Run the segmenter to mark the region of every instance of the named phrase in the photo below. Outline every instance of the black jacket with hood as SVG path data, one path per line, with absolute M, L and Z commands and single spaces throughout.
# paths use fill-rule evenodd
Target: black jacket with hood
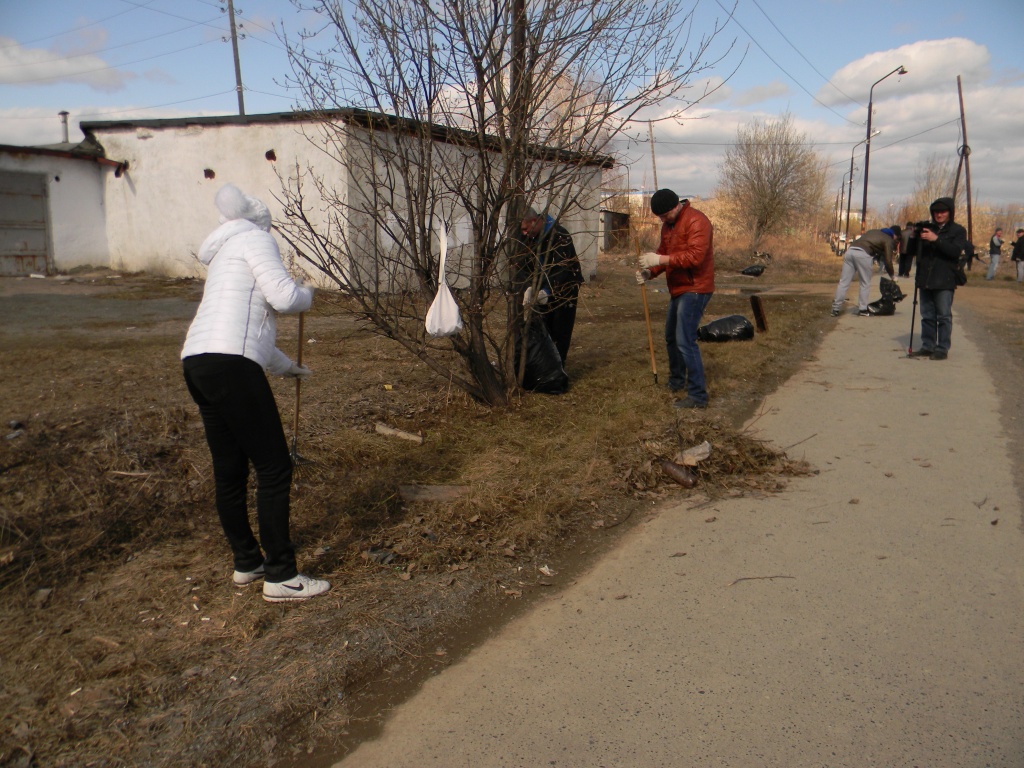
M 930 290 L 955 290 L 957 286 L 955 277 L 958 265 L 967 248 L 967 234 L 965 228 L 954 221 L 954 199 L 945 196 L 934 201 L 930 207 L 930 212 L 934 218 L 935 207 L 946 207 L 950 212 L 949 220 L 937 231 L 938 239 L 933 242 L 916 238 L 911 247 L 920 247 L 915 283 L 919 289 Z

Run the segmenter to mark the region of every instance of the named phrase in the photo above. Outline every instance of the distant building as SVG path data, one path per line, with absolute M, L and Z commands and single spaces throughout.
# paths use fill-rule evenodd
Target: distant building
M 350 131 L 392 129 L 399 142 L 409 135 L 412 122 L 352 109 L 320 113 L 292 112 L 256 115 L 89 122 L 80 123 L 86 141 L 60 148 L 0 147 L 0 194 L 16 196 L 18 214 L 0 216 L 0 256 L 15 273 L 63 271 L 86 264 L 130 272 L 143 271 L 170 276 L 204 276 L 205 270 L 195 257 L 195 251 L 218 222 L 213 195 L 226 182 L 263 199 L 275 219 L 281 220 L 283 187 L 299 172 L 314 169 L 351 201 L 367 194 L 360 186 L 359 174 L 326 156 L 318 126 L 326 119 L 343 122 Z M 601 171 L 611 161 L 603 157 L 572 196 L 578 206 L 561 220 L 574 235 L 586 276 L 596 275 Z M 471 228 L 456 216 L 451 235 L 455 246 L 470 246 Z M 432 139 L 443 145 L 457 132 L 430 125 Z M 326 207 L 313 198 L 311 211 L 320 216 Z M 449 257 L 458 273 L 458 252 Z
M 0 275 L 45 274 L 87 265 L 106 265 L 110 260 L 104 220 L 105 176 L 123 172 L 123 165 L 105 157 L 101 148 L 88 142 L 73 144 L 65 143 L 41 147 L 0 146 Z

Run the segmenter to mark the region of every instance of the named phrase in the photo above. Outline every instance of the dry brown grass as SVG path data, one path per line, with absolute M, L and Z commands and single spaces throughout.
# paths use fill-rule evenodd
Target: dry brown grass
M 437 378 L 393 344 L 370 334 L 321 300 L 306 319 L 305 361 L 316 373 L 303 387 L 298 451 L 313 463 L 296 468 L 292 529 L 303 569 L 332 579 L 330 595 L 291 609 L 265 605 L 256 589 L 230 588 L 230 560 L 213 512 L 209 459 L 197 414 L 181 382 L 177 354 L 200 286 L 135 277 L 108 297 L 43 307 L 29 297 L 5 298 L 2 397 L 4 422 L 20 422 L 25 432 L 0 444 L 0 618 L 5 628 L 0 651 L 0 764 L 31 760 L 40 765 L 244 765 L 298 754 L 343 732 L 352 692 L 369 684 L 384 667 L 422 658 L 480 605 L 529 597 L 543 590 L 537 565 L 558 565 L 572 546 L 595 551 L 609 545 L 623 522 L 654 501 L 773 491 L 790 475 L 808 471 L 740 431 L 761 400 L 811 353 L 829 320 L 818 305 L 801 296 L 765 295 L 771 331 L 747 342 L 703 346 L 714 407 L 699 413 L 673 411 L 665 384 L 667 368 L 660 330 L 668 294 L 650 293 L 660 386 L 653 382 L 640 297 L 630 256 L 606 256 L 598 279 L 584 289 L 568 369 L 573 385 L 565 396 L 525 395 L 505 410 L 486 410 Z M 736 277 L 746 260 L 724 244 L 719 252 L 719 291 L 709 307 L 709 318 L 749 311 L 749 289 L 814 274 L 825 267 L 778 248 L 763 278 Z M 706 439 L 715 447 L 692 492 L 673 484 L 656 463 Z M 449 502 L 404 502 L 401 485 L 468 485 L 468 492 Z M 289 434 L 294 410 L 294 385 L 276 380 L 275 390 Z M 423 445 L 377 435 L 376 422 L 426 436 Z M 294 320 L 282 322 L 278 341 L 286 351 L 295 345 Z

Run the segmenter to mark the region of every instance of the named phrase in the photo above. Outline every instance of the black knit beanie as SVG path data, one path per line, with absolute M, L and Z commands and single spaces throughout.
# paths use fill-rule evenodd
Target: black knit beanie
M 674 209 L 679 203 L 679 197 L 674 191 L 667 189 L 660 189 L 651 197 L 651 210 L 657 216 L 663 215 Z

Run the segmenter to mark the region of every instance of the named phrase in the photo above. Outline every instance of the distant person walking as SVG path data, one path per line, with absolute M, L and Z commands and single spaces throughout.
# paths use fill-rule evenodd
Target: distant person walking
M 859 280 L 858 307 L 856 314 L 863 317 L 871 316 L 868 308 L 874 259 L 879 259 L 889 277 L 894 277 L 893 256 L 896 234 L 892 228 L 868 230 L 853 242 L 844 255 L 840 280 L 835 293 L 831 312 L 832 316 L 839 316 L 855 274 Z
M 272 218 L 265 204 L 228 183 L 214 197 L 223 223 L 206 238 L 199 250 L 199 260 L 209 268 L 203 296 L 181 352 L 184 376 L 189 392 L 199 408 L 212 460 L 217 513 L 234 557 L 233 583 L 240 587 L 263 579 L 263 598 L 269 602 L 300 601 L 328 591 L 331 584 L 299 574 L 289 530 L 290 494 L 293 466 L 276 403 L 265 372 L 303 378 L 311 372 L 295 364 L 275 346 L 277 312 L 298 313 L 311 307 L 313 289 L 297 284 L 285 270 L 276 240 L 269 232 Z M 256 512 L 260 541 L 253 534 L 247 508 L 250 462 L 256 473 Z
M 993 280 L 997 271 L 1000 259 L 1003 242 L 1002 236 L 1004 231 L 998 227 L 990 240 L 989 247 L 989 265 L 985 280 Z
M 1016 270 L 1016 279 L 1018 283 L 1024 282 L 1024 228 L 1018 228 L 1016 232 L 1016 238 L 1012 245 L 1011 260 L 1015 262 Z
M 665 334 L 670 372 L 668 386 L 674 392 L 687 391 L 687 396 L 674 402 L 674 407 L 704 409 L 708 403 L 704 366 L 697 342 L 697 332 L 701 318 L 714 292 L 714 266 L 713 227 L 707 216 L 691 206 L 688 199 L 681 200 L 673 190 L 660 189 L 651 198 L 651 210 L 662 222 L 660 242 L 657 252 L 641 254 L 637 282 L 642 283 L 664 273 L 671 297 L 666 319 Z
M 967 234 L 965 228 L 954 222 L 954 202 L 952 198 L 945 197 L 935 200 L 930 207 L 932 222 L 915 233 L 920 240 L 920 249 L 915 281 L 920 300 L 921 338 L 919 349 L 911 351 L 910 357 L 927 357 L 933 360 L 946 360 L 951 344 L 952 320 L 952 306 L 956 283 L 956 274 L 960 259 L 967 246 Z

